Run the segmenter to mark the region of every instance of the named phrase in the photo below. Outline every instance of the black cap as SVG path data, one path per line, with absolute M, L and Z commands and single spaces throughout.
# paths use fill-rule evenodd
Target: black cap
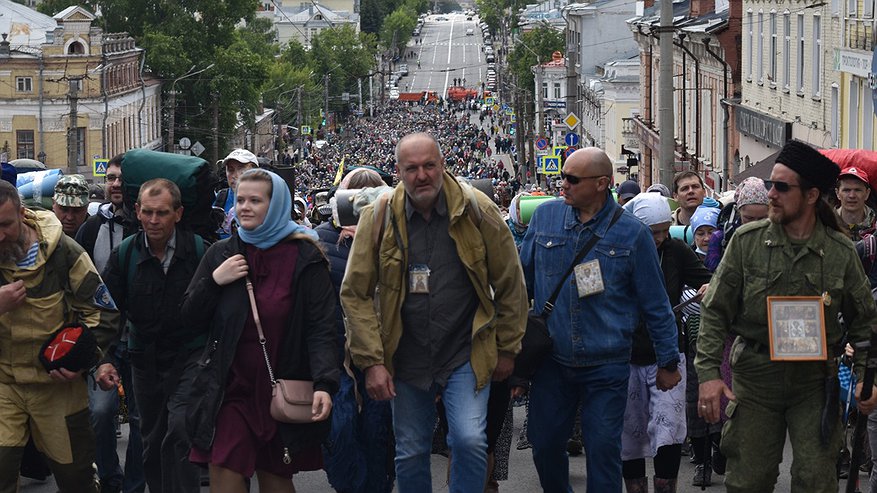
M 92 332 L 86 327 L 80 324 L 68 324 L 55 332 L 44 343 L 39 353 L 39 360 L 48 371 L 64 368 L 74 372 L 90 368 L 97 363 L 97 341 Z
M 830 192 L 834 187 L 840 172 L 840 167 L 831 160 L 809 145 L 799 141 L 788 141 L 782 149 L 776 159 L 776 163 L 783 164 L 797 173 L 804 179 L 823 193 Z
M 639 186 L 635 181 L 631 180 L 626 180 L 619 185 L 617 192 L 619 198 L 624 199 L 630 199 L 642 192 Z

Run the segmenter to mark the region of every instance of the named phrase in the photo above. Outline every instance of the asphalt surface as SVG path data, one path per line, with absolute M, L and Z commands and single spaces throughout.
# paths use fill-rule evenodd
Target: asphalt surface
M 480 87 L 480 83 L 486 80 L 487 72 L 487 64 L 482 49 L 484 45 L 481 30 L 478 26 L 478 17 L 468 22 L 466 14 L 443 14 L 428 16 L 422 29 L 419 44 L 409 43 L 408 51 L 415 51 L 416 57 L 405 60 L 409 68 L 409 75 L 401 79 L 398 85 L 400 92 L 418 92 L 427 90 L 434 91 L 443 96 L 447 94 L 447 89 L 452 86 L 455 78 L 464 79 L 466 88 Z M 468 29 L 472 29 L 473 35 L 466 35 Z M 422 64 L 419 70 L 417 66 L 418 58 Z M 440 18 L 447 20 L 436 20 Z

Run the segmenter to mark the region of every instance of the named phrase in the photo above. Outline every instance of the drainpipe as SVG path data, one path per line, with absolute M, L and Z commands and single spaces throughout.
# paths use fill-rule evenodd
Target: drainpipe
M 699 165 L 701 153 L 701 149 L 700 132 L 699 127 L 701 120 L 700 87 L 700 76 L 699 61 L 689 49 L 684 45 L 685 33 L 679 33 L 679 42 L 674 41 L 674 44 L 679 47 L 692 58 L 695 64 L 695 121 L 694 127 L 695 137 L 695 149 L 696 159 Z M 683 118 L 683 137 L 685 134 L 684 119 Z M 685 145 L 685 136 L 683 139 L 683 145 Z M 685 59 L 683 56 L 683 65 Z
M 143 77 L 143 71 L 145 63 L 146 52 L 145 48 L 142 50 L 140 64 L 139 76 L 141 89 L 141 100 L 140 107 L 138 111 L 138 129 L 139 147 L 143 149 L 143 135 L 142 112 L 144 108 L 146 100 L 145 89 L 145 83 Z
M 721 101 L 723 112 L 723 136 L 724 140 L 723 153 L 723 190 L 728 190 L 730 168 L 729 155 L 729 122 L 730 114 L 728 98 L 729 82 L 729 65 L 723 58 L 711 50 L 710 43 L 710 38 L 706 37 L 703 40 L 706 52 L 723 65 L 723 98 Z
M 40 151 L 45 157 L 45 147 L 44 124 L 43 112 L 44 106 L 44 74 L 45 64 L 42 50 L 39 55 L 39 79 L 38 83 L 39 87 L 38 92 L 39 106 L 39 133 Z
M 108 109 L 107 79 L 106 74 L 108 67 L 107 62 L 106 47 L 102 46 L 102 64 L 103 68 L 101 74 L 101 91 L 104 102 L 104 110 L 102 118 L 102 157 L 107 159 L 107 131 Z

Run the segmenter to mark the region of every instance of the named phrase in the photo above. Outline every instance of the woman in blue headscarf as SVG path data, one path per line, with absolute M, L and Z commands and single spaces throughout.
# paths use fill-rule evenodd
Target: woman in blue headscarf
M 245 479 L 256 474 L 262 493 L 294 493 L 292 477 L 297 471 L 321 469 L 320 444 L 327 434 L 333 394 L 338 390 L 340 361 L 333 317 L 336 301 L 326 258 L 315 241 L 318 235 L 291 220 L 292 202 L 287 185 L 278 175 L 258 168 L 245 172 L 239 179 L 236 194 L 236 215 L 240 225 L 235 236 L 218 242 L 207 251 L 184 297 L 182 311 L 185 322 L 211 330 L 211 337 L 197 371 L 186 420 L 193 447 L 189 460 L 209 466 L 211 493 L 247 492 Z M 272 380 L 265 359 L 265 353 L 276 378 L 313 381 L 312 424 L 277 423 L 269 414 Z M 266 341 L 264 354 L 246 288 L 246 279 L 252 282 L 258 311 Z

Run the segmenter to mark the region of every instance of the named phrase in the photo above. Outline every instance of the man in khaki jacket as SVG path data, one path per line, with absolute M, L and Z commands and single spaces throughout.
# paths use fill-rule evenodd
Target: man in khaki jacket
M 504 380 L 511 374 L 525 328 L 527 307 L 526 291 L 514 241 L 495 204 L 483 194 L 457 182 L 444 168 L 441 151 L 432 136 L 421 132 L 403 137 L 396 147 L 397 168 L 402 183 L 387 200 L 381 199 L 362 211 L 341 291 L 341 300 L 348 322 L 348 339 L 353 362 L 366 373 L 366 390 L 373 399 L 393 401 L 397 480 L 400 493 L 431 491 L 429 458 L 435 415 L 435 399 L 440 395 L 447 413 L 451 454 L 450 492 L 483 491 L 487 465 L 485 427 L 490 380 Z

